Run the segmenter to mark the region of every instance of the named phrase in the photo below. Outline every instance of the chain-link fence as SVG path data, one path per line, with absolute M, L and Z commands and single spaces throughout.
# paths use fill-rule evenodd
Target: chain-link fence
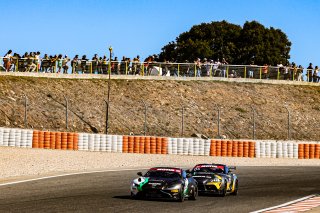
M 164 102 L 156 103 L 149 100 L 134 100 L 129 97 L 118 97 L 117 104 L 111 99 L 109 107 L 109 134 L 116 134 L 148 135 L 165 136 L 174 136 L 189 137 L 193 134 L 202 134 L 212 138 L 251 139 L 278 139 L 301 140 L 305 139 L 320 140 L 320 130 L 317 118 L 311 119 L 305 119 L 309 116 L 306 111 L 297 109 L 286 105 L 280 106 L 276 109 L 270 109 L 266 106 L 244 105 L 237 105 L 215 104 L 203 106 L 194 101 L 174 103 Z M 90 132 L 101 133 L 105 131 L 106 111 L 106 105 L 103 99 L 92 100 L 88 107 L 88 104 L 73 97 L 69 98 L 61 94 L 53 94 L 45 92 L 39 92 L 36 96 L 36 103 L 29 100 L 35 100 L 32 94 L 21 95 L 16 98 L 10 98 L 0 97 L 0 125 L 6 127 L 13 127 L 32 128 L 41 130 Z M 268 112 L 273 111 L 272 115 Z M 83 108 L 85 104 L 87 107 Z

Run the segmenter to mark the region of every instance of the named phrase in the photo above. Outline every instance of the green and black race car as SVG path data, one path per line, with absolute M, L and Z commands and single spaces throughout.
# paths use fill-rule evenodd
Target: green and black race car
M 177 200 L 183 202 L 187 198 L 191 200 L 196 200 L 198 193 L 197 183 L 191 174 L 187 174 L 185 170 L 179 168 L 165 167 L 156 167 L 152 168 L 144 175 L 140 172 L 137 173 L 140 177 L 133 180 L 130 187 L 131 193 L 131 197 L 135 199 L 146 198 L 153 198 L 168 199 Z
M 235 170 L 237 167 L 229 167 L 223 164 L 198 164 L 190 171 L 189 171 L 196 180 L 198 184 L 198 188 L 199 194 L 217 194 L 221 196 L 225 196 L 228 193 L 232 195 L 237 195 L 239 186 L 238 179 L 237 175 L 232 173 L 231 170 Z

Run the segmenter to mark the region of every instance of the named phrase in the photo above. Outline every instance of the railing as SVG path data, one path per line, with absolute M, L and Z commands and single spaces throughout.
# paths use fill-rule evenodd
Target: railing
M 284 80 L 318 82 L 320 78 L 319 75 L 314 75 L 314 70 L 302 69 L 289 67 L 285 69 L 281 69 L 280 67 L 270 66 L 238 65 L 227 65 L 221 64 L 219 65 L 210 63 L 198 65 L 195 63 L 178 63 L 156 62 L 140 62 L 118 61 L 111 61 L 111 74 L 118 75 L 130 75 L 153 76 L 166 76 L 189 77 L 211 77 L 234 78 L 246 78 L 261 79 Z M 93 74 L 107 74 L 110 69 L 110 61 L 104 60 L 99 62 L 90 60 L 78 60 L 75 62 L 68 60 L 60 59 L 53 61 L 46 59 L 42 59 L 39 63 L 38 59 L 32 58 L 12 58 L 9 71 L 14 72 L 30 72 L 71 73 L 78 74 L 82 73 Z M 6 71 L 4 63 L 4 58 L 0 56 L 0 71 Z

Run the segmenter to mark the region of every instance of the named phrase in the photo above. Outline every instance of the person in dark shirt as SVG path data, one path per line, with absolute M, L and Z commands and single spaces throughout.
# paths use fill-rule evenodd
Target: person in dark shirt
M 313 68 L 313 67 L 312 63 L 309 63 L 309 66 L 307 68 L 307 77 L 309 82 L 312 82 L 313 78 L 312 74 Z

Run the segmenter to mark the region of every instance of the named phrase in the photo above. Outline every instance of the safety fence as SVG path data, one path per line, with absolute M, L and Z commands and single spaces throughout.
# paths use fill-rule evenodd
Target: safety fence
M 123 153 L 150 154 L 188 155 L 193 156 L 231 157 L 262 158 L 281 158 L 304 159 L 320 159 L 320 142 L 312 142 L 308 143 L 302 142 L 274 141 L 263 141 L 259 140 L 253 141 L 241 140 L 186 138 L 154 137 L 156 136 L 129 136 L 81 133 L 44 131 L 8 128 L 0 128 L 0 146 L 47 149 L 72 150 Z
M 60 59 L 54 60 L 30 58 L 21 58 L 17 59 L 12 59 L 9 70 L 13 72 L 45 72 L 55 73 L 59 71 L 61 73 L 70 73 L 103 74 L 107 74 L 111 71 L 111 75 L 129 75 L 152 76 L 166 76 L 189 77 L 211 77 L 234 78 L 272 79 L 273 80 L 287 80 L 300 81 L 319 82 L 320 78 L 319 74 L 312 69 L 308 69 L 293 67 L 265 66 L 247 65 L 216 64 L 212 63 L 203 63 L 199 66 L 195 63 L 182 63 L 158 62 L 110 61 L 104 60 L 100 61 L 94 60 L 77 60 L 71 63 L 70 60 Z M 3 57 L 0 57 L 0 71 L 6 71 L 3 61 Z

